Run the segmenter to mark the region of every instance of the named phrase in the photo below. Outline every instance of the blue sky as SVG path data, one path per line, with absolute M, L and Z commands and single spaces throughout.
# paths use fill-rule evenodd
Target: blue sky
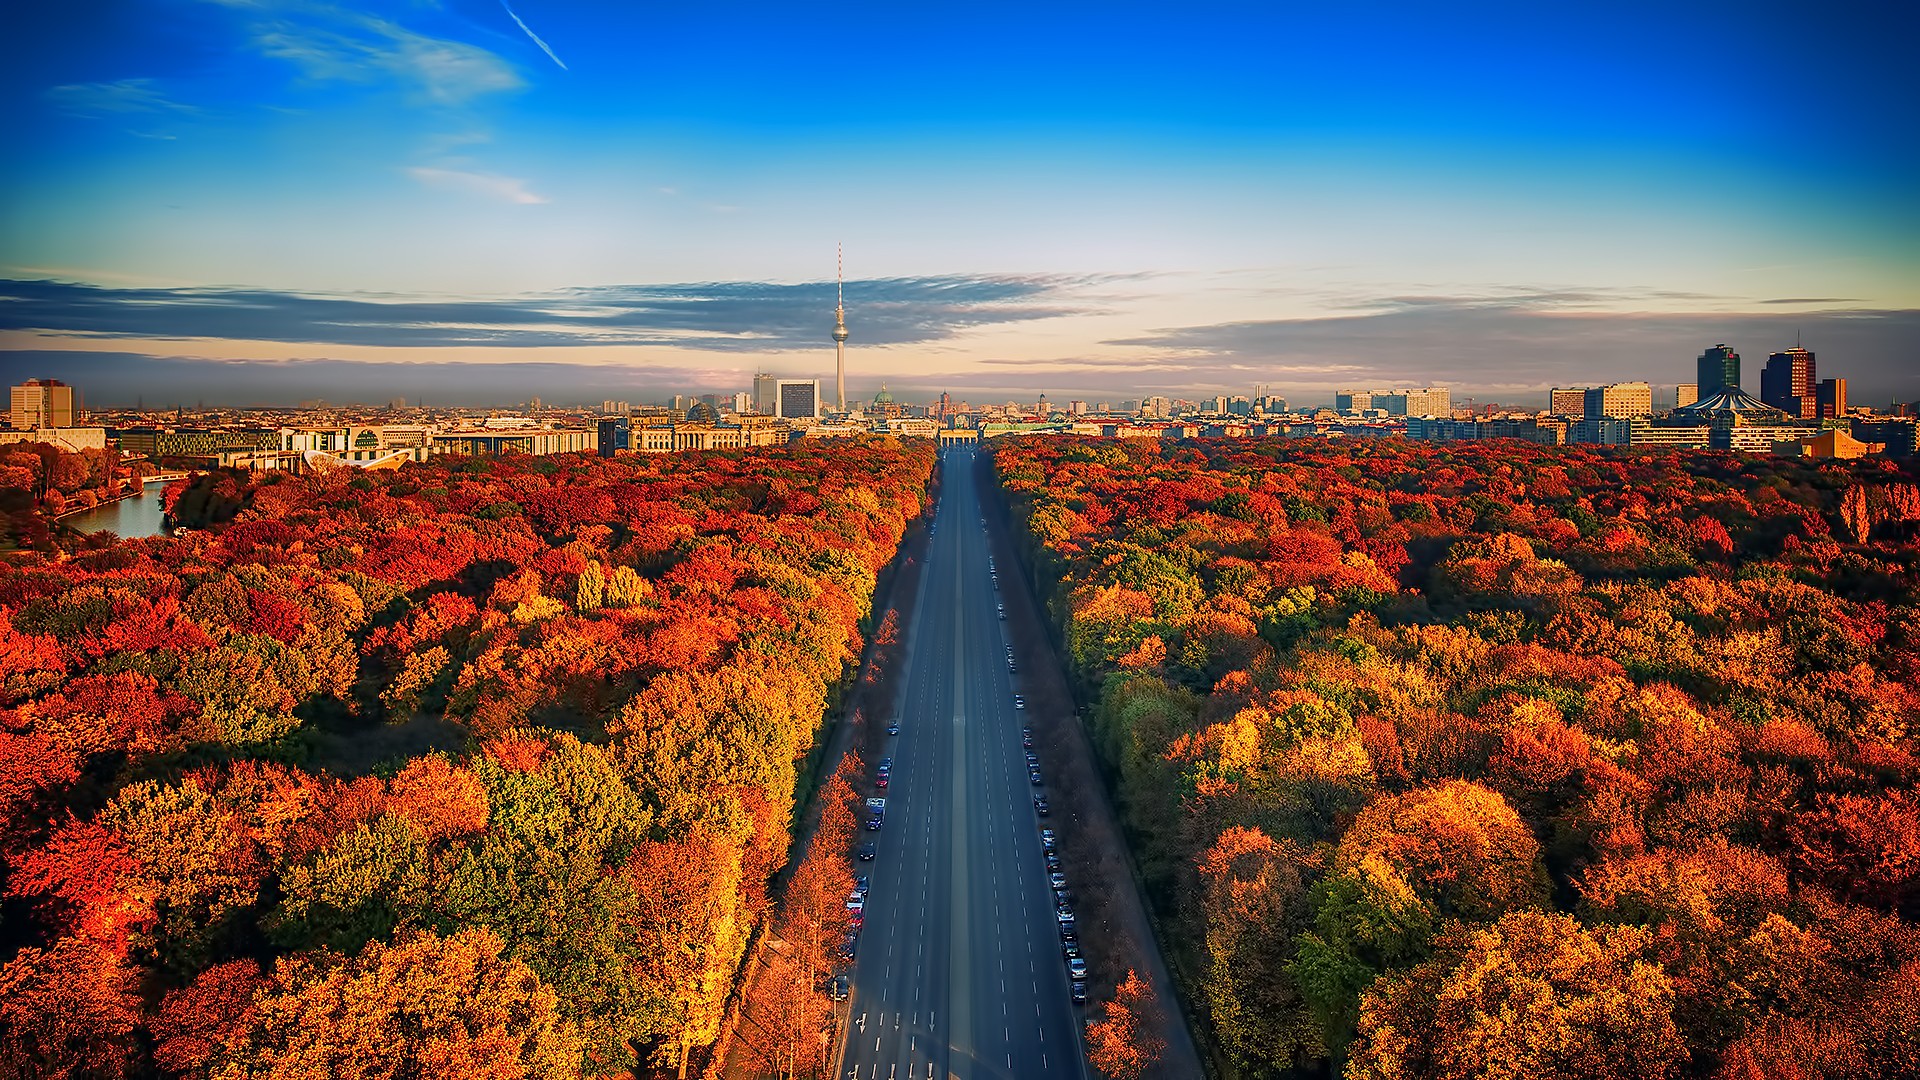
M 846 243 L 853 390 L 954 391 L 973 398 L 1275 390 L 1298 401 L 1325 400 L 1335 386 L 1433 382 L 1491 401 L 1541 401 L 1546 386 L 1624 377 L 1677 382 L 1703 347 L 1726 339 L 1747 355 L 1751 390 L 1763 355 L 1801 337 L 1861 400 L 1920 397 L 1920 75 L 1902 51 L 1920 25 L 1909 7 L 1883 6 L 1282 4 L 650 5 L 541 0 L 341 4 L 312 0 L 106 0 L 23 8 L 0 53 L 0 116 L 12 157 L 0 185 L 0 375 L 65 374 L 93 382 L 93 401 L 195 397 L 484 400 L 550 384 L 548 399 L 743 389 L 752 370 L 830 374 L 833 249 Z

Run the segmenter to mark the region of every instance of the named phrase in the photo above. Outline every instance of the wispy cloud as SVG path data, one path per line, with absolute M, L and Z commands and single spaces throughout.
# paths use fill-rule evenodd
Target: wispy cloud
M 726 352 L 765 351 L 818 347 L 829 339 L 834 283 L 783 284 L 740 282 L 584 287 L 509 299 L 447 300 L 306 295 L 254 289 L 110 288 L 59 281 L 0 281 L 0 329 L 63 337 L 170 339 L 212 338 L 245 341 L 421 348 L 461 347 L 556 348 L 614 345 L 657 345 Z M 969 328 L 1052 318 L 1084 311 L 1068 302 L 1078 279 L 1041 277 L 945 276 L 848 281 L 847 302 L 858 342 L 870 345 L 921 343 L 950 338 Z
M 115 81 L 60 85 L 44 91 L 44 97 L 56 106 L 73 115 L 92 117 L 143 113 L 160 114 L 187 114 L 197 112 L 195 107 L 170 99 L 160 88 L 155 80 L 147 78 L 130 78 Z
M 491 174 L 443 168 L 416 166 L 404 170 L 413 178 L 430 187 L 465 191 L 513 203 L 529 205 L 547 203 L 549 199 L 526 189 L 524 180 Z
M 567 70 L 567 66 L 557 55 L 552 48 L 529 27 L 505 0 L 501 0 L 501 6 L 525 34 L 557 65 L 563 70 Z
M 508 61 L 488 50 L 469 43 L 425 35 L 382 18 L 326 4 L 315 3 L 273 4 L 230 4 L 249 12 L 252 45 L 264 55 L 293 64 L 307 81 L 398 88 L 411 103 L 447 107 L 463 105 L 483 95 L 519 89 L 526 83 Z

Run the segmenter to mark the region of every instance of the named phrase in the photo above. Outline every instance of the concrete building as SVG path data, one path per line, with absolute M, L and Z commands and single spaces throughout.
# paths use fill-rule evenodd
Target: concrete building
M 1582 416 L 1588 419 L 1601 417 L 1626 418 L 1649 415 L 1653 412 L 1651 386 L 1645 382 L 1628 382 L 1590 388 L 1585 391 Z
M 1629 420 L 1629 433 L 1628 444 L 1637 447 L 1655 447 L 1693 449 L 1705 449 L 1710 445 L 1711 426 L 1697 424 L 1689 425 L 1659 424 L 1647 417 L 1635 417 Z
M 1586 387 L 1553 387 L 1550 392 L 1550 400 L 1549 413 L 1555 416 L 1577 418 L 1585 415 Z
M 1884 451 L 1889 457 L 1902 458 L 1913 457 L 1916 452 L 1916 420 L 1912 417 L 1876 417 L 1869 419 L 1856 419 L 1852 421 L 1850 430 L 1853 437 L 1865 442 L 1880 444 L 1885 447 Z
M 1373 408 L 1373 392 L 1364 390 L 1349 390 L 1336 392 L 1334 406 L 1336 411 L 1347 414 L 1365 413 Z
M 1699 388 L 1697 384 L 1691 383 L 1681 383 L 1676 385 L 1675 408 L 1683 408 L 1691 405 L 1699 400 Z
M 1602 416 L 1598 417 L 1584 417 L 1569 425 L 1569 443 L 1587 445 L 1612 445 L 1625 446 L 1631 444 L 1632 427 L 1629 419 Z
M 32 379 L 11 388 L 11 426 L 17 430 L 34 430 L 42 428 L 62 428 L 75 426 L 82 412 L 80 396 L 75 388 L 56 379 Z
M 103 427 L 70 427 L 56 428 L 45 427 L 20 430 L 0 431 L 0 445 L 29 442 L 45 443 L 70 452 L 79 452 L 85 450 L 105 450 L 108 442 L 107 429 Z

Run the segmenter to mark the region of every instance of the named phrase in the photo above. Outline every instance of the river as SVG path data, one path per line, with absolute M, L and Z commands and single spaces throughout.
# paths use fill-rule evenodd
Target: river
M 105 504 L 59 519 L 61 523 L 83 533 L 110 531 L 125 539 L 164 535 L 162 526 L 163 504 L 162 494 L 168 480 L 147 481 L 138 495 Z

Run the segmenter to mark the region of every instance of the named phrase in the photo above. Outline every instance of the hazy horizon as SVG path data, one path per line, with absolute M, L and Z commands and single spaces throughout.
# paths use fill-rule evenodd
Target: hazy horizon
M 754 369 L 830 379 L 835 245 L 846 245 L 849 390 L 988 400 L 1271 392 L 1309 403 L 1347 386 L 1450 385 L 1458 398 L 1541 403 L 1551 385 L 1691 381 L 1693 357 L 1723 340 L 1744 354 L 1749 391 L 1767 354 L 1802 340 L 1862 404 L 1913 398 L 1920 384 L 1920 125 L 1920 75 L 1899 51 L 1920 17 L 1904 9 L 1860 17 L 1779 5 L 1625 5 L 1594 13 L 1492 5 L 1461 13 L 1397 4 L 1365 11 L 1078 7 L 616 9 L 581 3 L 400 2 L 349 7 L 320 0 L 139 0 L 106 16 L 55 5 L 18 12 L 0 81 L 15 166 L 0 177 L 0 374 L 67 377 L 95 401 L 483 400 L 658 395 L 744 390 Z

